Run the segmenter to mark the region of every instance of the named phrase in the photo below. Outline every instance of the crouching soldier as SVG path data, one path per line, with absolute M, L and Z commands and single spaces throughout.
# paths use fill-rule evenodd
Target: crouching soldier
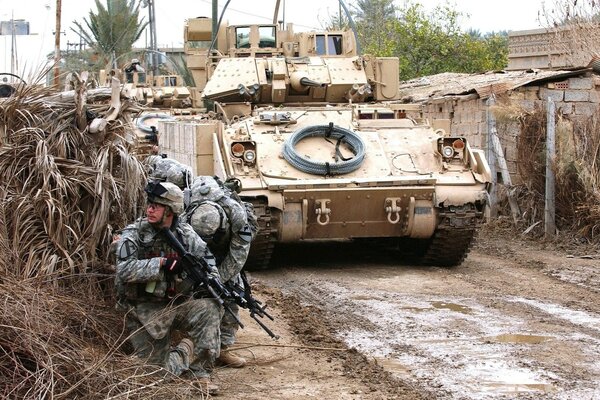
M 224 282 L 231 281 L 243 286 L 240 276 L 241 271 L 248 257 L 253 233 L 248 221 L 246 210 L 240 202 L 232 197 L 230 192 L 210 176 L 199 176 L 194 179 L 191 189 L 191 203 L 182 218 L 191 225 L 194 229 L 207 243 L 211 251 L 215 255 L 220 276 Z M 221 354 L 216 363 L 221 365 L 236 368 L 241 368 L 246 364 L 246 360 L 231 353 L 228 349 L 235 343 L 236 335 L 239 326 L 235 318 L 230 313 L 225 313 L 221 322 Z M 234 301 L 230 300 L 225 303 L 239 319 L 239 308 Z
M 205 260 L 208 266 L 208 275 L 220 280 L 214 258 L 203 241 L 188 224 L 179 221 L 178 215 L 183 212 L 183 193 L 175 184 L 168 182 L 152 182 L 146 188 L 148 202 L 146 212 L 147 216 L 126 227 L 123 231 L 117 246 L 116 285 L 118 300 L 118 307 L 126 311 L 126 325 L 131 334 L 130 340 L 137 356 L 162 367 L 177 376 L 185 372 L 197 378 L 205 391 L 213 394 L 219 389 L 210 382 L 210 372 L 214 362 L 220 353 L 220 334 L 219 327 L 223 312 L 222 307 L 201 286 L 196 288 L 184 272 L 178 255 L 167 243 L 160 230 L 166 228 L 172 231 L 188 252 Z M 187 336 L 175 348 L 170 348 L 171 334 L 176 330 Z

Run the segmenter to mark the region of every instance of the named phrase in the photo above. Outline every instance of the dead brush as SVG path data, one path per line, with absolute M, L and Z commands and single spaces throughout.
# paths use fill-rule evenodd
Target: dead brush
M 124 118 L 111 122 L 107 134 L 101 142 L 87 131 L 81 131 L 75 128 L 73 102 L 66 101 L 58 102 L 49 101 L 50 89 L 38 87 L 27 87 L 0 104 L 0 117 L 5 133 L 0 150 L 0 218 L 4 226 L 0 239 L 10 244 L 10 272 L 17 276 L 28 277 L 61 274 L 71 275 L 103 267 L 113 231 L 123 226 L 139 214 L 141 194 L 145 178 L 141 164 L 131 152 L 133 144 L 124 139 L 128 121 Z M 105 101 L 89 108 L 90 112 L 100 114 L 109 108 Z
M 595 242 L 599 239 L 600 205 L 600 113 L 589 118 L 568 120 L 559 115 L 557 119 L 556 138 L 556 157 L 553 164 L 556 181 L 555 196 L 557 229 L 565 235 L 569 235 Z M 517 145 L 517 162 L 519 177 L 522 185 L 515 190 L 523 215 L 524 224 L 532 233 L 543 235 L 545 180 L 546 110 L 538 109 L 521 117 L 521 131 Z
M 116 313 L 112 293 L 113 278 L 108 253 L 113 233 L 138 217 L 142 206 L 145 172 L 135 153 L 129 114 L 140 110 L 137 105 L 124 98 L 119 116 L 109 124 L 105 133 L 100 135 L 77 129 L 73 93 L 57 93 L 37 85 L 19 87 L 15 95 L 0 102 L 0 302 L 0 397 L 8 399 L 33 399 L 202 398 L 201 393 L 188 383 L 165 376 L 165 370 L 147 366 L 125 353 L 122 316 Z M 86 119 L 106 115 L 110 97 L 100 91 L 88 94 Z
M 187 381 L 170 376 L 165 370 L 152 366 L 146 366 L 139 360 L 124 353 L 122 347 L 125 340 L 121 318 L 114 310 L 111 302 L 90 298 L 89 287 L 98 285 L 94 278 L 74 280 L 66 287 L 35 284 L 12 277 L 6 277 L 0 285 L 0 299 L 2 306 L 0 313 L 0 397 L 4 399 L 72 399 L 76 398 L 95 399 L 135 399 L 139 398 L 174 399 L 202 398 L 202 393 Z M 95 293 L 102 293 L 98 286 Z

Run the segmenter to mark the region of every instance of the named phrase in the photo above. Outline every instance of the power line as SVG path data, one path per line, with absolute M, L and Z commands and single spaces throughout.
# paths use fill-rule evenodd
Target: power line
M 257 18 L 271 22 L 273 18 L 269 17 L 264 17 L 266 16 L 251 13 L 232 8 L 228 8 L 228 10 L 234 11 L 241 14 Z M 295 26 L 301 27 L 314 30 L 319 30 L 319 28 L 318 27 L 310 26 L 299 24 L 294 23 Z M 208 4 L 212 4 L 212 0 L 199 0 L 201 1 Z

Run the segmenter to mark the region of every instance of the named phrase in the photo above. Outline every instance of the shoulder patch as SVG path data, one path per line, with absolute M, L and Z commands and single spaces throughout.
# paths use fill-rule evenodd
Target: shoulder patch
M 117 255 L 119 259 L 127 259 L 133 255 L 137 252 L 137 246 L 133 241 L 126 239 L 121 242 L 117 251 Z
M 245 224 L 238 232 L 239 235 L 242 239 L 243 240 L 247 242 L 251 242 L 252 240 L 252 230 L 249 224 Z

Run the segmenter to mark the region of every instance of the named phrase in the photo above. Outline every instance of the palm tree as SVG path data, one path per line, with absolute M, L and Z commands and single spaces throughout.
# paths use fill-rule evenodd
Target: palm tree
M 97 0 L 95 0 L 97 13 L 90 10 L 88 18 L 84 18 L 85 27 L 77 21 L 72 21 L 78 29 L 71 28 L 99 57 L 105 63 L 114 63 L 120 56 L 130 52 L 135 41 L 137 41 L 148 24 L 144 19 L 139 20 L 139 12 L 140 4 L 135 0 L 106 0 L 106 7 Z

